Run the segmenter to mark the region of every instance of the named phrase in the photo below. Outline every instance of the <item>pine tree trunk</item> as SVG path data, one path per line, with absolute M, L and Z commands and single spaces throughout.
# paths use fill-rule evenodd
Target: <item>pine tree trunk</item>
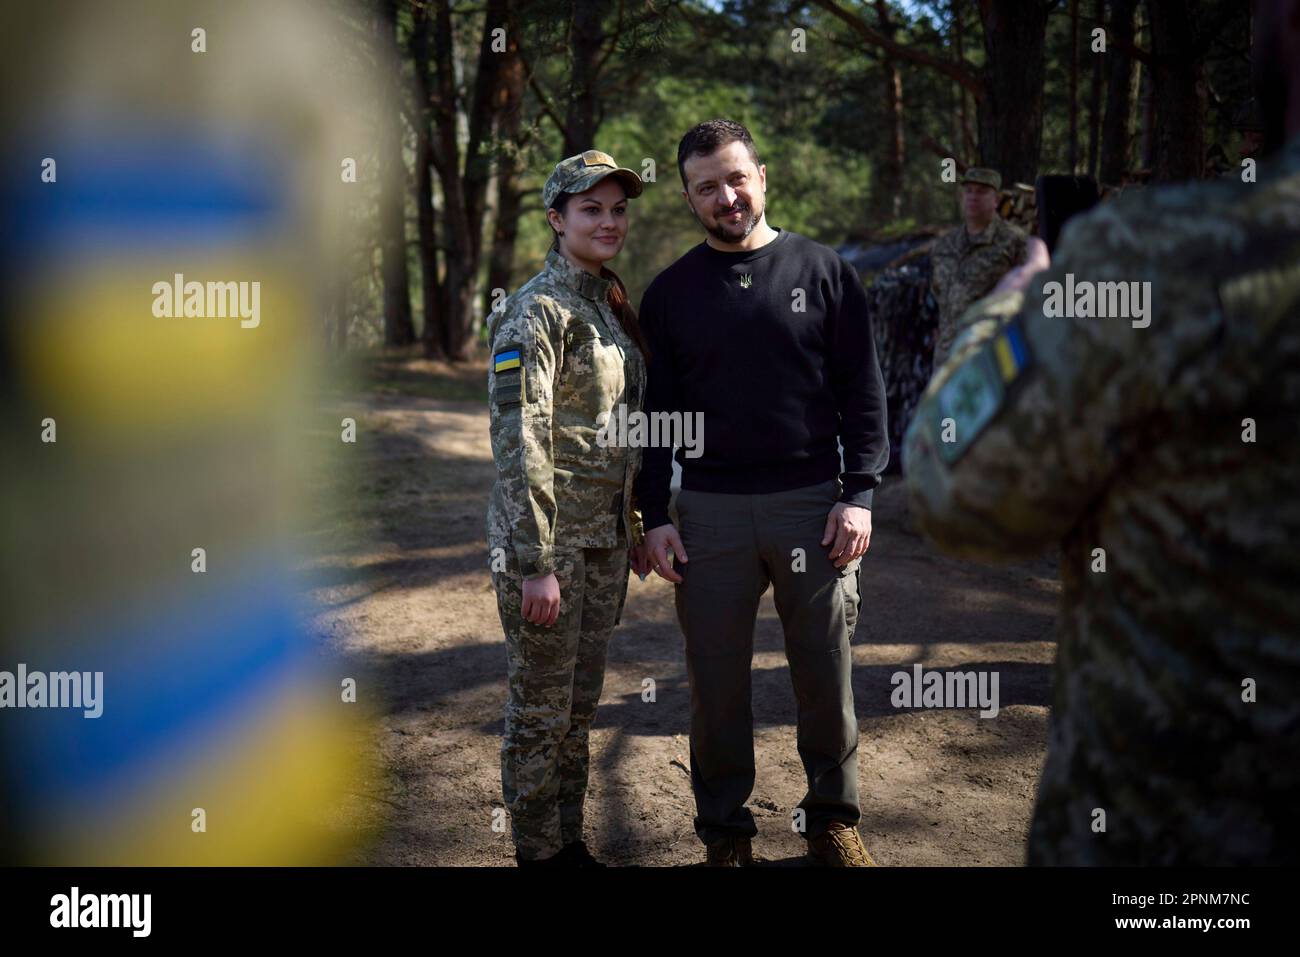
M 1202 121 L 1205 91 L 1202 74 L 1202 59 L 1197 48 L 1196 23 L 1183 2 L 1176 0 L 1148 0 L 1152 42 L 1152 107 L 1154 111 L 1152 173 L 1153 181 L 1175 181 L 1196 178 L 1202 174 L 1206 151 Z
M 503 152 L 498 162 L 496 182 L 497 206 L 488 265 L 488 288 L 490 296 L 497 289 L 510 293 L 521 200 L 517 180 L 522 168 L 520 152 L 523 146 L 521 139 L 522 109 L 526 79 L 514 23 L 507 32 L 510 38 L 500 71 L 502 104 L 498 129 Z
M 1102 128 L 1102 137 L 1098 178 L 1101 183 L 1112 185 L 1120 184 L 1128 167 L 1131 130 L 1133 61 L 1122 45 L 1132 43 L 1134 36 L 1134 16 L 1138 0 L 1110 0 L 1110 18 L 1107 24 L 1107 53 L 1098 56 L 1107 68 L 1106 102 Z
M 415 107 L 414 115 L 417 129 L 416 175 L 418 246 L 421 266 L 423 305 L 423 325 L 421 339 L 426 358 L 434 358 L 442 355 L 441 309 L 443 292 L 438 274 L 436 229 L 432 170 L 433 152 L 430 125 L 432 121 L 429 81 L 429 24 L 426 6 L 414 7 L 410 52 L 413 64 Z
M 885 106 L 889 135 L 885 161 L 879 168 L 877 179 L 876 202 L 878 213 L 897 220 L 902 214 L 905 147 L 904 141 L 902 75 L 896 60 L 887 54 L 881 59 L 885 77 Z M 875 0 L 875 6 L 882 32 L 892 38 L 894 30 L 884 0 Z
M 403 159 L 400 118 L 400 88 L 395 77 L 381 69 L 384 96 L 383 107 L 379 119 L 379 209 L 385 346 L 404 346 L 414 341 L 414 331 L 411 313 L 405 227 L 406 166 Z M 395 61 L 396 13 L 394 0 L 383 0 L 373 19 L 376 46 L 380 54 L 380 63 Z
M 1079 148 L 1078 121 L 1079 49 L 1078 31 L 1079 27 L 1078 0 L 1070 0 L 1071 40 L 1068 117 L 1069 121 L 1068 165 L 1072 174 L 1078 171 Z
M 1092 38 L 1089 30 L 1088 47 L 1091 65 L 1090 76 L 1088 154 L 1086 175 L 1097 177 L 1100 134 L 1103 54 L 1092 52 Z M 1105 8 L 1105 0 L 1094 0 L 1094 24 L 1103 23 Z
M 981 164 L 999 170 L 1005 183 L 1020 182 L 1033 183 L 1037 173 L 1041 145 L 1045 39 L 1048 8 L 1046 4 L 1021 0 L 979 0 L 986 56 L 983 99 L 978 104 Z
M 602 5 L 585 0 L 574 0 L 571 42 L 571 83 L 565 130 L 565 156 L 572 155 L 593 148 L 596 126 L 596 59 L 604 38 L 601 27 Z

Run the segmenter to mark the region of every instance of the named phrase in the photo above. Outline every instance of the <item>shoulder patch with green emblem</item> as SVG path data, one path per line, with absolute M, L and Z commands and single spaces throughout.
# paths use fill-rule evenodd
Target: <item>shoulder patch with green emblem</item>
M 945 464 L 952 465 L 965 453 L 1003 406 L 1010 390 L 1033 361 L 1020 322 L 1016 319 L 1009 323 L 989 342 L 954 371 L 935 397 L 931 425 L 938 439 L 937 448 Z

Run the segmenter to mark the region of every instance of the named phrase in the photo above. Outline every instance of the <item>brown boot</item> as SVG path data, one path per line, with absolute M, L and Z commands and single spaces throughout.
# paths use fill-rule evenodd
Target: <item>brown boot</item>
M 706 866 L 737 867 L 747 867 L 753 865 L 751 838 L 747 837 L 734 837 L 721 839 L 707 845 Z
M 834 867 L 872 867 L 877 866 L 863 844 L 857 828 L 843 822 L 833 821 L 824 833 L 808 840 L 808 857 L 813 864 Z

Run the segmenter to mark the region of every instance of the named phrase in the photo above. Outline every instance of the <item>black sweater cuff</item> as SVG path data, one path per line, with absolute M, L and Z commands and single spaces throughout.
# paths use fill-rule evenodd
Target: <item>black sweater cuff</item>
M 872 508 L 874 486 L 870 476 L 848 475 L 841 475 L 841 482 L 843 487 L 840 501 L 846 504 L 863 507 L 868 509 Z
M 644 531 L 648 532 L 655 528 L 665 525 L 671 524 L 671 520 L 666 509 L 655 508 L 651 508 L 643 506 L 642 510 L 643 514 L 643 519 Z

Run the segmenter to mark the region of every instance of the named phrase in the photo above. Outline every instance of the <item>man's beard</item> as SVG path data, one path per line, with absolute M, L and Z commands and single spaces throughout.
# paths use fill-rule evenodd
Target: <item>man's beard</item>
M 708 233 L 721 242 L 734 243 L 742 241 L 750 235 L 756 226 L 761 214 L 756 215 L 753 210 L 748 204 L 743 204 L 740 209 L 742 214 L 740 219 L 733 223 L 723 221 L 722 217 L 716 217 L 712 226 L 704 222 L 697 213 L 697 218 Z

